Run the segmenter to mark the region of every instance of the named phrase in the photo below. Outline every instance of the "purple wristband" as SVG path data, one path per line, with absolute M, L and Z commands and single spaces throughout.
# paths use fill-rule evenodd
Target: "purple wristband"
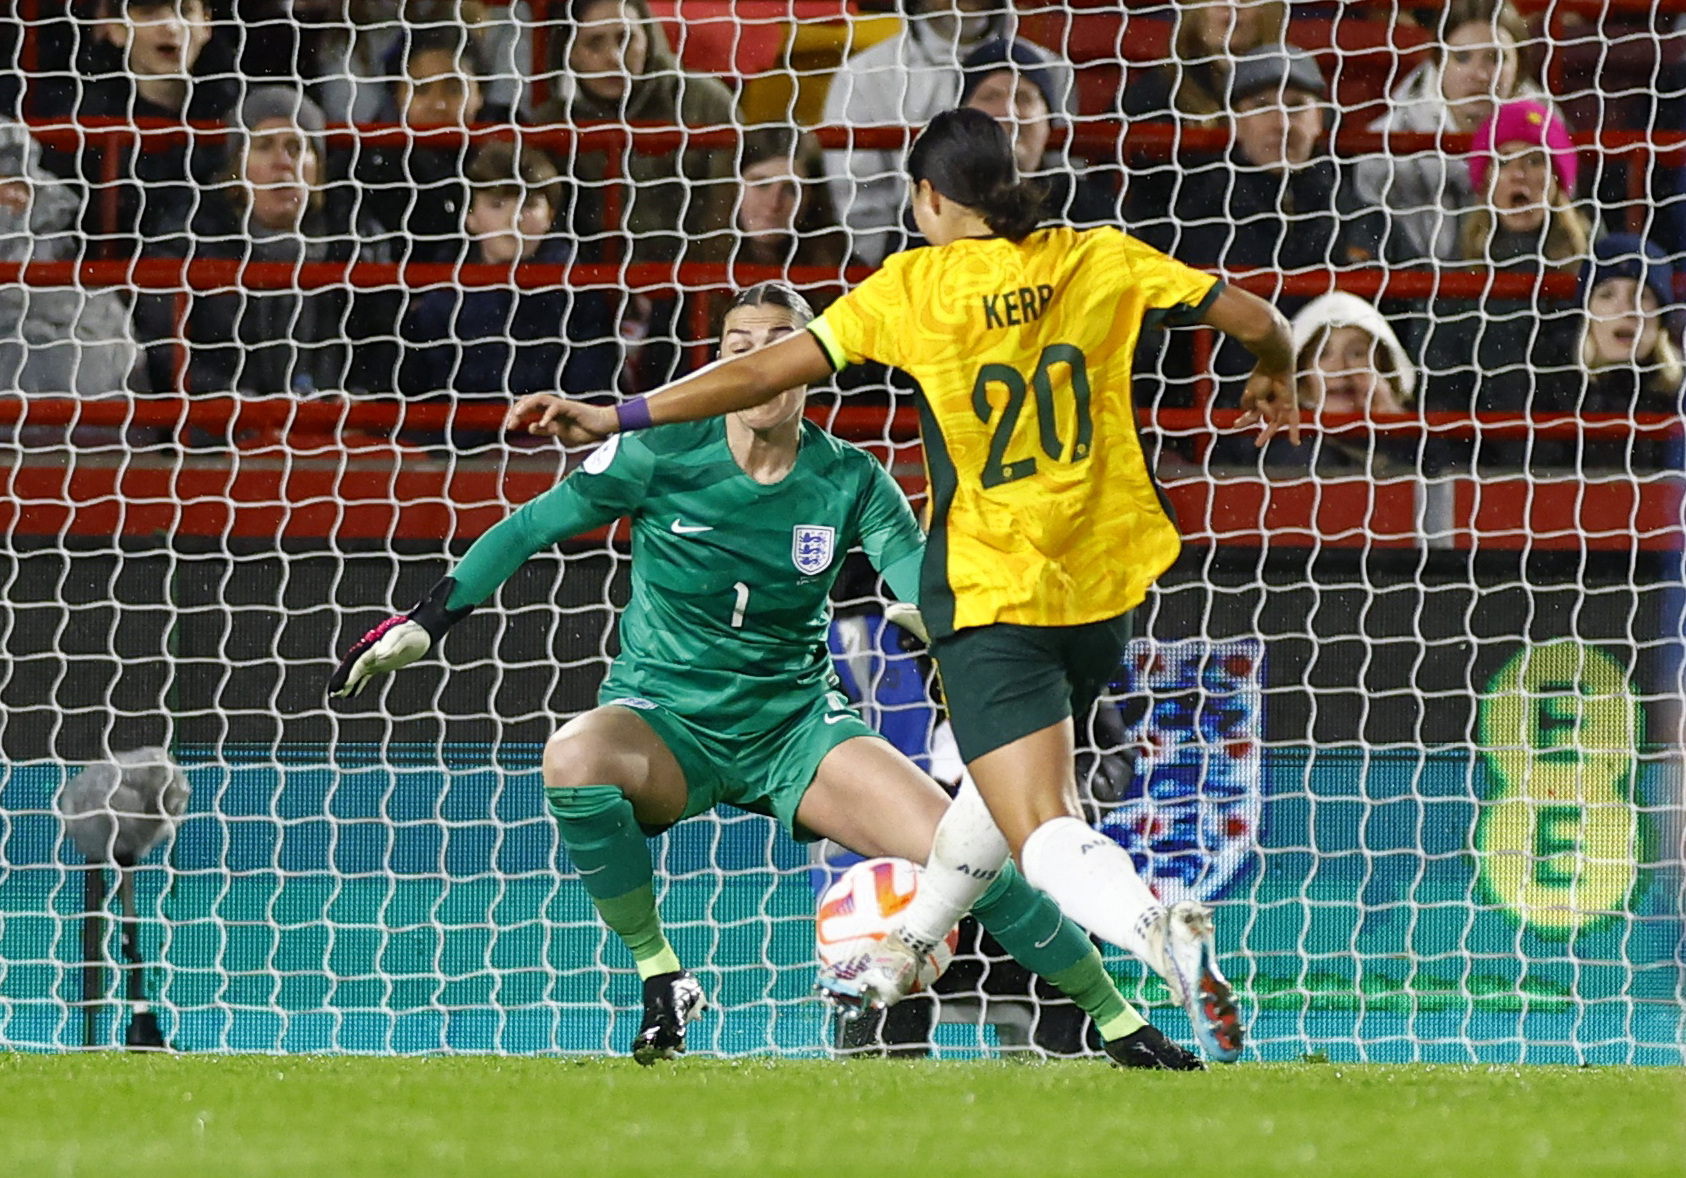
M 651 427 L 653 424 L 647 396 L 642 395 L 629 400 L 620 402 L 616 407 L 617 422 L 621 432 L 630 432 Z

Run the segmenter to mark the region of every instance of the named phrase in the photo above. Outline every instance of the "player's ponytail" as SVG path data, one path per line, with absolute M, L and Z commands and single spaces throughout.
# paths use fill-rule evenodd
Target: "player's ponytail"
M 908 157 L 907 170 L 915 185 L 926 180 L 943 196 L 979 213 L 995 235 L 1018 242 L 1032 232 L 1042 220 L 1044 195 L 1040 185 L 1020 179 L 1011 140 L 996 119 L 979 110 L 962 108 L 943 112 L 934 117 L 915 142 Z

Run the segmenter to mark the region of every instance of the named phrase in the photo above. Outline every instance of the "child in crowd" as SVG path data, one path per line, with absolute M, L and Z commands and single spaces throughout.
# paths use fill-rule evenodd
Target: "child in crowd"
M 1580 267 L 1588 254 L 1589 225 L 1572 203 L 1580 169 L 1575 150 L 1563 121 L 1546 106 L 1533 100 L 1504 103 L 1477 131 L 1468 164 L 1479 203 L 1466 214 L 1462 230 L 1462 258 L 1478 266 L 1531 273 Z M 1490 296 L 1485 298 L 1443 297 L 1434 301 L 1422 350 L 1429 376 L 1426 398 L 1429 409 L 1462 412 L 1530 413 L 1547 411 L 1562 403 L 1563 341 L 1574 334 L 1575 308 L 1539 297 Z M 1477 448 L 1480 456 L 1497 462 L 1519 452 L 1514 444 L 1488 438 Z
M 237 101 L 241 89 L 225 47 L 215 43 L 207 0 L 122 0 L 116 17 L 101 26 L 116 58 L 115 69 L 85 81 L 78 110 L 80 117 L 221 122 Z M 100 253 L 127 254 L 142 240 L 148 253 L 184 253 L 186 242 L 162 240 L 166 228 L 179 232 L 191 222 L 198 187 L 208 183 L 222 162 L 216 139 L 192 139 L 184 142 L 137 144 L 132 141 L 82 153 L 80 172 L 96 196 L 89 211 L 102 216 L 101 188 L 108 182 L 104 151 L 121 151 L 115 238 L 106 238 Z M 96 233 L 107 228 L 96 220 L 89 228 Z
M 1586 413 L 1680 413 L 1685 374 L 1678 340 L 1667 318 L 1676 304 L 1673 268 L 1660 247 L 1635 235 L 1613 234 L 1598 241 L 1581 277 L 1582 304 L 1585 314 L 1571 363 L 1575 378 L 1566 391 L 1564 409 Z
M 399 143 L 361 149 L 355 173 L 362 188 L 365 211 L 393 238 L 395 255 L 401 260 L 420 262 L 455 262 L 466 198 L 463 175 L 468 150 L 463 139 L 449 135 L 429 136 L 427 131 L 464 127 L 479 120 L 483 103 L 477 49 L 463 26 L 432 24 L 414 27 L 402 40 L 401 68 L 392 85 L 393 114 L 413 135 Z
M 1398 415 L 1415 404 L 1417 373 L 1396 333 L 1377 308 L 1357 296 L 1343 292 L 1330 292 L 1311 301 L 1295 316 L 1290 325 L 1296 357 L 1296 392 L 1301 406 L 1315 415 Z
M 526 75 L 531 72 L 533 23 L 530 6 L 523 0 L 508 4 L 490 4 L 477 0 L 339 0 L 345 15 L 341 21 L 326 26 L 315 61 L 319 76 L 313 88 L 322 107 L 335 122 L 370 123 L 393 120 L 396 113 L 390 82 L 400 72 L 404 26 L 464 25 L 479 59 L 489 67 L 487 75 L 477 80 L 483 91 L 482 121 L 503 122 L 517 109 Z
M 603 291 L 571 290 L 562 284 L 530 290 L 513 286 L 466 287 L 453 284 L 428 291 L 413 305 L 403 333 L 411 348 L 404 362 L 401 385 L 406 394 L 420 396 L 443 392 L 503 398 L 553 391 L 600 392 L 612 387 L 618 358 L 608 300 Z M 462 224 L 468 238 L 467 264 L 509 268 L 524 262 L 565 264 L 572 259 L 573 242 L 552 233 L 561 186 L 558 168 L 543 152 L 493 140 L 479 149 L 467 168 L 471 194 Z
M 1563 120 L 1544 104 L 1529 99 L 1502 104 L 1476 131 L 1467 166 L 1478 201 L 1465 217 L 1461 238 L 1462 259 L 1502 266 L 1515 263 L 1525 266 L 1578 267 L 1588 255 L 1590 226 L 1573 204 L 1580 170 L 1575 147 Z
M 1296 314 L 1290 325 L 1295 357 L 1295 395 L 1307 420 L 1323 423 L 1297 447 L 1279 436 L 1267 447 L 1262 460 L 1267 467 L 1309 469 L 1323 475 L 1368 474 L 1383 477 L 1420 473 L 1429 454 L 1420 437 L 1393 437 L 1331 420 L 1352 417 L 1366 420 L 1405 413 L 1415 408 L 1419 375 L 1396 331 L 1374 305 L 1350 293 L 1332 292 L 1313 299 Z M 1228 438 L 1224 453 L 1246 466 L 1255 460 Z

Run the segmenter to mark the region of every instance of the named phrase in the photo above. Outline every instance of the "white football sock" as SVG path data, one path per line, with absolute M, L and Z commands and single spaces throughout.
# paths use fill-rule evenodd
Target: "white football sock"
M 1054 818 L 1038 827 L 1024 843 L 1021 856 L 1022 872 L 1031 884 L 1048 894 L 1068 917 L 1101 938 L 1130 951 L 1145 962 L 1159 969 L 1147 935 L 1155 922 L 1162 918 L 1165 910 L 1136 871 L 1128 854 L 1114 841 L 1073 817 Z
M 956 797 L 938 827 L 915 897 L 904 911 L 896 928 L 900 936 L 922 955 L 948 934 L 998 876 L 1009 857 L 1009 848 L 969 775 L 965 775 Z

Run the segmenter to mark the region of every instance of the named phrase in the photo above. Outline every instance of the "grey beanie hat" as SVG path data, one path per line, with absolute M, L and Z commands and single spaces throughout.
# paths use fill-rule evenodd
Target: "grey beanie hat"
M 250 136 L 265 122 L 278 119 L 290 122 L 306 134 L 318 159 L 323 155 L 322 135 L 326 126 L 325 116 L 319 105 L 301 92 L 285 85 L 265 84 L 252 86 L 230 116 L 230 126 L 242 129 Z

